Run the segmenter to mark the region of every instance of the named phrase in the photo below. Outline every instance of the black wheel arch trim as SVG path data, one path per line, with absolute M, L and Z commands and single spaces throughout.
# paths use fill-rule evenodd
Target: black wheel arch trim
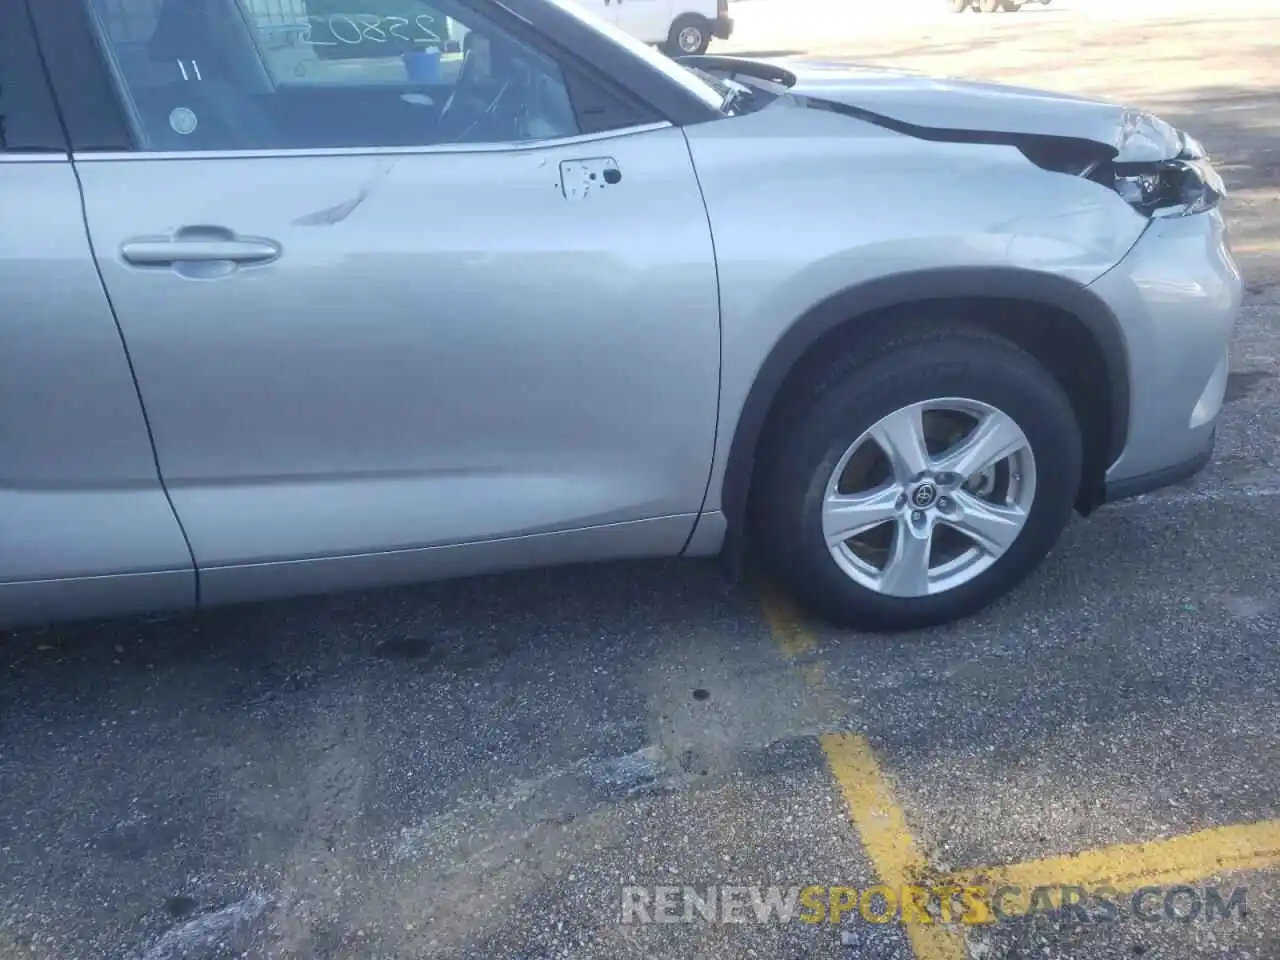
M 1114 463 L 1127 441 L 1130 401 L 1127 351 L 1117 318 L 1107 305 L 1086 286 L 1056 275 L 1017 268 L 985 267 L 925 269 L 886 276 L 841 290 L 808 310 L 783 334 L 762 363 L 741 410 L 728 453 L 721 494 L 721 508 L 727 520 L 732 541 L 740 537 L 745 521 L 756 449 L 772 406 L 792 368 L 822 337 L 846 323 L 886 309 L 930 301 L 979 297 L 1024 301 L 1063 310 L 1084 324 L 1101 348 L 1112 397 L 1111 425 L 1106 464 Z

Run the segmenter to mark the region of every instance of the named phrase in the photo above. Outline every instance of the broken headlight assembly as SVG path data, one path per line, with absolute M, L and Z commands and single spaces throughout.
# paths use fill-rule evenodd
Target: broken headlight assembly
M 1181 150 L 1177 158 L 1156 162 L 1129 163 L 1113 162 L 1112 167 L 1115 191 L 1139 213 L 1152 218 L 1183 217 L 1214 209 L 1227 194 L 1222 178 L 1213 167 L 1202 145 L 1187 134 L 1180 134 Z
M 1184 217 L 1213 209 L 1228 193 L 1201 142 L 1148 114 L 1131 112 L 1126 119 L 1126 128 L 1118 147 L 1109 148 L 1098 142 L 1074 138 L 1029 135 L 1018 138 L 1017 146 L 1026 158 L 1043 169 L 1083 177 L 1115 192 L 1137 211 L 1150 218 Z

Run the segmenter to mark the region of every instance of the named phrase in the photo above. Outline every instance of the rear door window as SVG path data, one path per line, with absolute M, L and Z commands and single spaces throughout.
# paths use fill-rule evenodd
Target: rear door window
M 0 50 L 0 151 L 5 150 L 6 139 L 5 135 L 6 123 L 6 79 L 4 50 Z
M 65 148 L 65 142 L 44 71 L 33 37 L 25 6 L 20 2 L 0 0 L 0 152 L 30 154 L 35 153 L 62 152 Z

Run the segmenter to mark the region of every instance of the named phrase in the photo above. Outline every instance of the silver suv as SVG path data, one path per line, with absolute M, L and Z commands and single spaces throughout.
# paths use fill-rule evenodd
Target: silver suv
M 1015 587 L 1049 552 L 1072 513 L 1188 478 L 1210 459 L 1241 288 L 1218 207 L 1224 187 L 1198 142 L 1141 111 L 1054 94 L 826 64 L 664 57 L 564 0 L 390 0 L 377 6 L 321 0 L 30 0 L 0 5 L 0 210 L 0 617 L 7 623 L 214 604 L 612 557 L 738 555 L 745 533 L 790 589 L 835 621 L 877 631 L 918 627 L 967 615 Z

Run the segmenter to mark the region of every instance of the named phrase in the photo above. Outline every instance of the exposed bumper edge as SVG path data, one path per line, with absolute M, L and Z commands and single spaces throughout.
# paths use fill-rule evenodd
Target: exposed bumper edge
M 1125 479 L 1108 482 L 1105 487 L 1103 502 L 1108 503 L 1131 498 L 1162 489 L 1193 477 L 1206 467 L 1212 459 L 1216 440 L 1216 428 L 1207 434 L 1207 444 L 1191 458 L 1165 468 Z
M 711 23 L 711 32 L 713 37 L 723 40 L 727 40 L 732 36 L 734 28 L 734 22 L 732 18 L 727 16 L 719 16 Z

